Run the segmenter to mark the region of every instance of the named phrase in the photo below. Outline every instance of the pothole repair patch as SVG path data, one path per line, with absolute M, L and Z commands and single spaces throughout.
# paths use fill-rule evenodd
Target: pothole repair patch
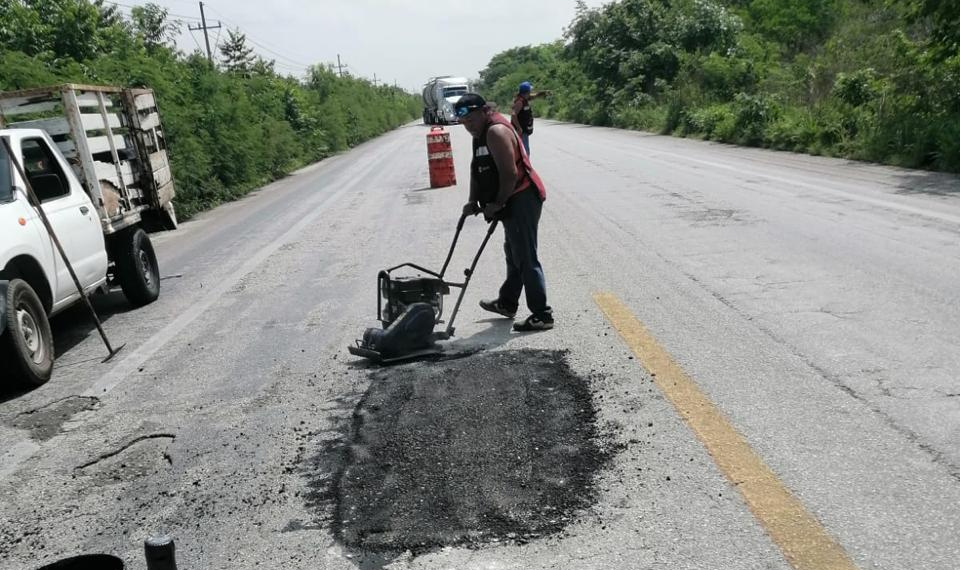
M 421 551 L 449 545 L 505 541 L 523 542 L 562 531 L 580 511 L 595 502 L 594 477 L 613 453 L 601 441 L 588 383 L 570 370 L 563 352 L 525 350 L 484 353 L 467 358 L 386 368 L 372 373 L 372 385 L 354 412 L 352 425 L 344 441 L 334 442 L 310 464 L 313 505 L 328 512 L 336 537 L 347 546 L 367 551 Z
M 92 397 L 71 396 L 30 411 L 24 412 L 15 417 L 11 423 L 14 428 L 27 430 L 31 433 L 31 437 L 39 441 L 46 441 L 57 435 L 61 430 L 64 424 L 77 414 L 84 411 L 92 410 L 98 407 L 99 399 Z

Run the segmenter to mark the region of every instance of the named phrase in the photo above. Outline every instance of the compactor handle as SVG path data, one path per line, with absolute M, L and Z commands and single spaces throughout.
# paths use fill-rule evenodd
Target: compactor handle
M 466 214 L 462 214 L 458 221 L 454 238 L 445 261 L 439 275 L 441 279 L 442 279 L 450 262 L 460 234 L 463 228 L 468 215 Z
M 452 313 L 449 318 L 446 330 L 446 334 L 448 338 L 453 336 L 454 332 L 454 321 L 457 315 L 465 294 L 468 285 L 472 277 L 479 259 L 498 224 L 498 220 L 494 220 L 490 224 L 487 232 L 469 268 L 465 270 L 465 280 Z

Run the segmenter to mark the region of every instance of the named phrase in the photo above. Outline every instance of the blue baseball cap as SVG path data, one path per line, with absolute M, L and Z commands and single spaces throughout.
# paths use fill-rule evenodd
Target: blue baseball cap
M 532 91 L 532 86 L 530 82 L 526 81 L 523 82 L 519 84 L 519 93 L 528 93 Z

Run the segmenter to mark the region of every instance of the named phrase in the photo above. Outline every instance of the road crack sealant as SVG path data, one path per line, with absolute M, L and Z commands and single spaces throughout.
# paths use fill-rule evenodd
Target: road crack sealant
M 329 529 L 342 546 L 359 553 L 423 553 L 447 546 L 522 543 L 559 534 L 597 502 L 596 478 L 621 448 L 599 423 L 588 378 L 579 377 L 569 368 L 564 351 L 519 350 L 484 352 L 464 358 L 422 362 L 379 369 L 370 372 L 371 385 L 343 427 L 341 437 L 325 440 L 319 452 L 303 461 L 299 468 L 310 490 L 305 498 L 319 525 Z
M 176 439 L 176 434 L 159 433 L 140 436 L 130 441 L 117 449 L 101 455 L 90 461 L 77 467 L 76 470 L 82 470 L 119 455 L 139 443 L 144 441 L 156 439 L 168 439 L 172 441 Z M 169 456 L 165 455 L 165 459 Z

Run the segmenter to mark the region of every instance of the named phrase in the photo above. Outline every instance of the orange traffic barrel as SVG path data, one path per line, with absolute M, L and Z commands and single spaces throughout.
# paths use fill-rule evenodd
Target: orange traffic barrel
M 430 182 L 431 189 L 456 185 L 456 180 L 450 136 L 442 127 L 432 127 L 427 136 L 427 146 Z

